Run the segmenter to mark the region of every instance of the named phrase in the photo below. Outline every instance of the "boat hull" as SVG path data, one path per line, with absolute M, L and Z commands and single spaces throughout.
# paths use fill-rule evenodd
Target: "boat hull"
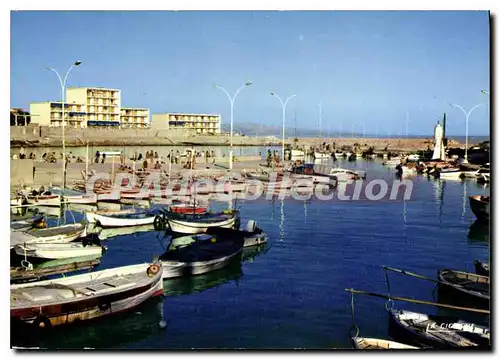
M 78 243 L 60 244 L 44 244 L 41 243 L 37 244 L 28 244 L 15 246 L 15 252 L 19 255 L 33 258 L 48 259 L 62 259 L 89 256 L 98 257 L 102 256 L 102 247 L 98 246 L 85 246 L 85 247 Z
M 236 221 L 236 217 L 232 217 L 225 220 L 209 223 L 190 221 L 168 218 L 168 223 L 172 232 L 188 234 L 195 234 L 202 233 L 206 232 L 208 228 L 214 227 L 231 228 L 235 227 Z
M 152 215 L 144 218 L 122 218 L 107 216 L 102 215 L 93 213 L 95 214 L 92 215 L 95 222 L 100 224 L 103 227 L 118 227 L 135 226 L 139 226 L 144 225 L 153 224 L 155 216 L 156 215 Z
M 62 302 L 41 304 L 30 306 L 21 306 L 17 305 L 11 300 L 11 318 L 15 321 L 19 321 L 39 327 L 46 327 L 62 325 L 84 320 L 89 320 L 111 315 L 126 311 L 135 307 L 152 297 L 163 295 L 162 268 L 160 271 L 153 276 L 152 279 L 143 285 L 134 287 L 128 286 L 128 289 L 118 290 L 110 289 L 107 293 L 103 291 L 97 295 L 77 293 L 79 296 L 74 298 L 74 300 L 63 300 Z M 123 268 L 114 268 L 112 269 L 86 274 L 68 277 L 57 280 L 49 280 L 36 283 L 36 286 L 57 285 L 65 285 L 69 282 L 75 283 L 75 281 L 84 276 L 96 275 L 100 278 L 105 278 L 106 273 L 118 273 Z M 18 285 L 11 285 L 11 299 L 13 291 L 33 286 L 29 284 L 22 284 Z M 146 271 L 149 264 L 143 265 L 127 266 Z

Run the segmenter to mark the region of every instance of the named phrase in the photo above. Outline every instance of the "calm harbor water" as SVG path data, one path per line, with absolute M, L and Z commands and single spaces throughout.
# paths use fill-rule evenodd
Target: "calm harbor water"
M 197 277 L 164 281 L 165 298 L 149 301 L 130 313 L 81 325 L 58 328 L 40 333 L 13 333 L 12 345 L 51 348 L 129 348 L 134 349 L 247 348 L 251 349 L 290 348 L 351 348 L 348 332 L 352 325 L 349 294 L 344 290 L 349 287 L 387 294 L 383 265 L 407 270 L 434 278 L 438 269 L 449 268 L 474 272 L 474 259 L 489 261 L 489 230 L 476 222 L 468 204 L 468 196 L 489 193 L 489 187 L 480 186 L 473 181 L 447 181 L 415 175 L 412 198 L 407 201 L 321 201 L 316 199 L 306 202 L 291 199 L 275 200 L 238 201 L 244 226 L 249 219 L 257 220 L 259 226 L 270 235 L 266 247 L 246 249 L 242 260 L 225 269 Z M 164 234 L 151 231 L 118 236 L 104 242 L 108 249 L 98 269 L 150 261 L 154 255 L 161 254 L 165 245 Z M 360 295 L 355 297 L 354 317 L 361 336 L 387 338 L 387 317 L 384 300 Z M 396 295 L 434 301 L 433 283 L 389 272 L 391 293 Z M 343 166 L 368 170 L 368 180 L 375 178 L 394 179 L 393 169 L 386 168 L 378 161 L 337 162 Z M 396 302 L 395 307 L 430 313 L 438 313 L 435 307 Z M 168 325 L 164 330 L 158 326 L 162 316 Z M 76 220 L 82 219 L 82 213 L 74 213 Z M 219 203 L 215 207 L 222 208 L 225 204 Z

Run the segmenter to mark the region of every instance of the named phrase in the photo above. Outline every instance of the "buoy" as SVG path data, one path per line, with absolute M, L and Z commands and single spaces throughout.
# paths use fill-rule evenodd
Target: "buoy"
M 148 267 L 147 272 L 148 276 L 151 276 L 149 277 L 156 275 L 160 270 L 160 266 L 156 264 L 153 264 Z

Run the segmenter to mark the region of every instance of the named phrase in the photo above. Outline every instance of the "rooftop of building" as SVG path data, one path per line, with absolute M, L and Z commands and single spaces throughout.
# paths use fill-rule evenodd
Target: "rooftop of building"
M 120 89 L 116 89 L 103 87 L 99 87 L 81 86 L 68 86 L 67 89 L 83 89 L 98 90 L 115 91 L 121 91 Z

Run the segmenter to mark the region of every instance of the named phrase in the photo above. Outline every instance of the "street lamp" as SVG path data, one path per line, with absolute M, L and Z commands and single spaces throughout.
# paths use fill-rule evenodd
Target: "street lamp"
M 282 161 L 284 161 L 285 143 L 285 124 L 286 108 L 288 101 L 297 95 L 298 94 L 294 94 L 290 96 L 283 102 L 283 101 L 278 95 L 271 91 L 271 95 L 277 98 L 280 102 L 282 106 L 282 127 L 283 125 L 282 132 Z
M 230 124 L 230 143 L 229 164 L 229 169 L 232 170 L 233 164 L 233 142 L 232 138 L 233 134 L 233 112 L 234 102 L 236 98 L 240 91 L 244 89 L 244 88 L 252 85 L 252 81 L 248 81 L 238 89 L 235 93 L 233 97 L 230 96 L 229 92 L 220 86 L 216 85 L 213 86 L 221 90 L 227 95 L 230 102 L 231 107 Z
M 468 163 L 467 155 L 468 153 L 468 120 L 470 115 L 473 111 L 475 109 L 479 107 L 485 105 L 483 104 L 478 104 L 472 108 L 469 112 L 466 112 L 464 108 L 456 104 L 451 104 L 450 102 L 450 106 L 456 107 L 460 109 L 464 114 L 466 117 L 466 142 L 464 163 Z
M 63 81 L 61 77 L 58 72 L 58 71 L 53 68 L 47 68 L 47 70 L 53 71 L 57 76 L 59 80 L 61 88 L 62 106 L 62 142 L 63 152 L 62 181 L 62 189 L 65 189 L 66 171 L 66 164 L 65 141 L 65 123 L 64 119 L 65 113 L 65 92 L 66 82 L 69 74 L 71 70 L 75 67 L 80 65 L 82 61 L 75 61 L 70 67 L 66 73 Z

